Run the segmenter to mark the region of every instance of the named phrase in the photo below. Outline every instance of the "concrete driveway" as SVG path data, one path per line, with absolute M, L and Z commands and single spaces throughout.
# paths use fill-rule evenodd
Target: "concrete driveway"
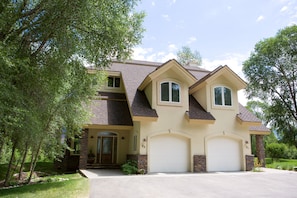
M 297 172 L 282 171 L 269 169 L 263 169 L 265 172 L 247 172 L 225 173 L 213 173 L 195 174 L 191 173 L 179 174 L 167 174 L 161 173 L 157 174 L 128 176 L 122 175 L 119 171 L 118 173 L 110 171 L 93 171 L 93 176 L 90 175 L 90 198 L 103 197 L 119 197 L 123 198 L 128 197 L 135 197 L 140 198 L 144 197 L 155 198 L 172 198 L 195 197 L 202 197 L 206 198 L 211 197 L 227 197 L 225 198 L 234 197 L 283 197 L 297 197 Z

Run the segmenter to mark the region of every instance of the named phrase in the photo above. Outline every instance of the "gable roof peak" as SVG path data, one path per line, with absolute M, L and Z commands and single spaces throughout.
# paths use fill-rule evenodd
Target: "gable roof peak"
M 172 68 L 176 68 L 179 72 L 178 71 L 178 75 L 184 75 L 185 79 L 190 83 L 188 84 L 192 84 L 197 80 L 195 76 L 191 73 L 176 60 L 174 59 L 170 59 L 158 67 L 152 72 L 146 76 L 146 77 L 139 86 L 138 88 L 139 90 L 143 90 L 153 79 L 155 79 L 163 73 L 167 71 Z
M 197 90 L 203 85 L 201 84 L 207 83 L 207 81 L 209 81 L 218 77 L 222 75 L 226 75 L 226 71 L 229 75 L 230 73 L 230 81 L 236 81 L 239 83 L 235 83 L 236 86 L 238 90 L 242 89 L 246 87 L 246 82 L 233 71 L 229 66 L 225 65 L 224 66 L 220 65 L 215 69 L 199 80 L 190 87 L 190 93 L 194 93 Z

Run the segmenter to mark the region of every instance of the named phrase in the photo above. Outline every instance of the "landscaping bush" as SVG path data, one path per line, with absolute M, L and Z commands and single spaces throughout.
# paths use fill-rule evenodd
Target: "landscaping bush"
M 288 149 L 286 145 L 282 143 L 271 143 L 266 146 L 266 150 L 267 156 L 272 158 L 272 160 L 273 160 L 286 157 L 286 150 Z
M 266 164 L 272 164 L 273 162 L 271 158 L 266 158 L 265 161 Z
M 130 175 L 131 174 L 136 174 L 138 171 L 137 162 L 134 160 L 127 160 L 127 162 L 126 163 L 122 165 L 122 171 L 126 174 Z
M 285 151 L 285 156 L 284 157 L 288 159 L 297 159 L 297 150 L 295 146 L 289 146 Z

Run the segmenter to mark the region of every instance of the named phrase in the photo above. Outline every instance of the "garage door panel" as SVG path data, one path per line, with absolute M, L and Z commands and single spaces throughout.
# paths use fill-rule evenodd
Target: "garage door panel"
M 240 171 L 241 169 L 241 151 L 240 142 L 241 141 L 230 138 L 222 137 L 219 137 L 211 139 L 207 142 L 207 170 L 211 172 L 214 171 Z
M 160 136 L 155 136 L 151 138 L 150 143 L 150 172 L 187 172 L 189 169 L 189 142 L 188 138 L 176 135 L 158 135 Z

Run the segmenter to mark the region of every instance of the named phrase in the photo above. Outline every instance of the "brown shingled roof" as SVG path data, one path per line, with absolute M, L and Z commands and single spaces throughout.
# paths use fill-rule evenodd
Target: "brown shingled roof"
M 129 126 L 133 126 L 133 124 L 128 106 L 126 99 L 125 94 L 118 93 L 114 93 L 100 92 L 101 98 L 103 99 L 99 100 L 94 100 L 92 103 L 91 107 L 93 115 L 91 119 L 91 123 L 89 124 L 108 125 L 116 125 Z
M 241 121 L 246 122 L 256 122 L 261 123 L 261 120 L 259 119 L 252 113 L 243 106 L 244 105 L 239 104 L 239 114 L 237 114 L 237 116 Z
M 191 94 L 189 97 L 189 110 L 188 114 L 190 119 L 207 120 L 215 120 L 215 119 L 210 113 L 205 111 L 204 109 L 196 100 Z
M 144 92 L 142 91 L 137 90 L 133 101 L 132 104 L 131 108 L 133 113 L 133 116 L 153 117 L 157 118 L 158 116 L 156 110 L 151 108 L 151 107 L 146 97 Z
M 158 116 L 154 109 L 152 110 L 146 98 L 143 98 L 143 93 L 140 93 L 137 89 L 138 87 L 146 77 L 149 74 L 153 72 L 158 68 L 164 64 L 162 63 L 142 61 L 133 61 L 119 62 L 115 61 L 107 70 L 114 71 L 120 71 L 122 77 L 126 92 L 128 103 L 131 108 L 132 115 L 139 116 L 157 117 Z M 185 67 L 189 72 L 199 80 L 201 78 L 208 74 L 209 72 L 203 69 L 194 67 Z M 145 101 L 146 100 L 145 104 L 143 104 L 139 101 Z M 143 109 L 145 106 L 146 110 Z
M 270 128 L 269 130 L 266 126 L 262 125 L 259 125 L 261 126 L 253 126 L 249 127 L 250 132 L 251 131 L 264 132 L 270 132 Z

